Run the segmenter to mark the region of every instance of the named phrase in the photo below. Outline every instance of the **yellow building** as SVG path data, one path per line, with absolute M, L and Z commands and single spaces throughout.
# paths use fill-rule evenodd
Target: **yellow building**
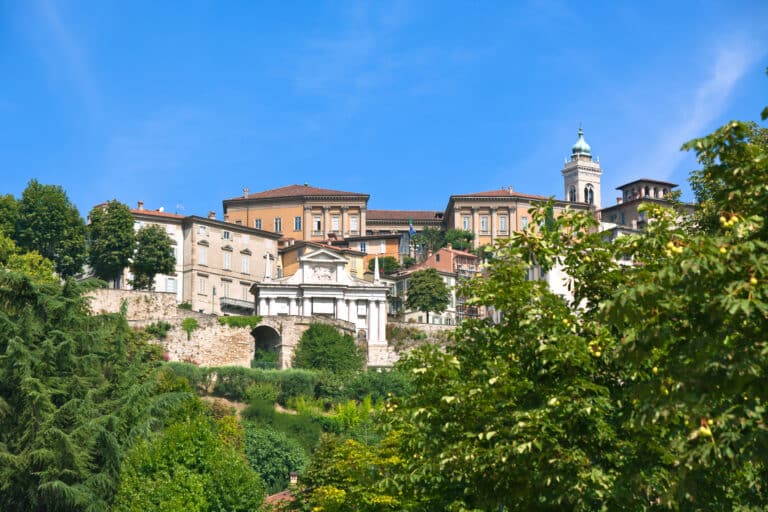
M 279 250 L 281 265 L 280 277 L 286 277 L 294 275 L 299 269 L 301 265 L 300 261 L 302 257 L 307 256 L 321 250 L 330 251 L 340 256 L 344 257 L 347 261 L 346 269 L 349 275 L 355 278 L 362 279 L 366 269 L 365 264 L 364 253 L 346 248 L 334 247 L 320 243 L 300 241 Z
M 306 184 L 288 186 L 252 194 L 246 189 L 241 197 L 223 200 L 224 219 L 228 222 L 281 234 L 286 239 L 310 241 L 321 241 L 362 235 L 366 233 L 368 194 L 348 192 L 317 188 Z

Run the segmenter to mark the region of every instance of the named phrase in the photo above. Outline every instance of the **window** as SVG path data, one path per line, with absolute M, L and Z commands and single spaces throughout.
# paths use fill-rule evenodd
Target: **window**
M 380 243 L 380 253 L 382 254 L 386 253 L 386 243 L 383 239 Z
M 250 242 L 250 238 L 249 235 L 245 234 L 243 234 L 242 237 L 242 242 L 247 244 L 248 243 Z
M 659 191 L 658 187 L 654 187 L 653 191 L 654 195 L 654 198 L 658 198 L 659 196 Z
M 222 255 L 222 266 L 224 270 L 230 270 L 231 268 L 231 254 L 232 253 L 224 251 Z
M 521 227 L 522 229 L 526 229 L 528 225 L 528 217 L 526 216 L 522 216 L 521 221 Z
M 487 215 L 481 215 L 480 220 L 481 232 L 486 233 L 488 232 L 488 221 L 489 219 Z
M 440 255 L 441 254 L 437 253 L 435 255 L 436 262 L 440 262 Z
M 235 223 L 237 225 L 242 225 L 242 220 L 236 220 Z
M 625 212 L 620 212 L 620 225 L 625 225 Z
M 569 201 L 572 202 L 576 202 L 577 200 L 576 186 L 575 185 L 571 185 L 569 191 Z
M 207 232 L 207 230 L 206 226 L 201 225 L 199 226 L 198 227 L 198 234 L 201 235 L 205 235 Z
M 242 273 L 249 273 L 249 258 L 247 255 L 243 255 L 242 259 L 241 270 L 242 268 Z
M 232 236 L 230 231 L 223 231 L 222 236 L 223 239 L 226 240 L 232 240 Z
M 504 216 L 499 216 L 499 231 L 503 233 L 507 233 L 507 216 L 503 215 Z
M 359 250 L 364 253 L 367 253 L 367 246 L 366 242 L 360 242 L 359 247 L 360 245 L 360 249 Z
M 295 216 L 294 219 L 294 231 L 301 231 L 302 229 L 302 217 L 300 216 Z
M 257 229 L 262 229 L 262 219 L 259 218 L 254 220 L 254 228 Z
M 201 294 L 206 294 L 207 292 L 207 276 L 199 276 L 199 282 L 198 293 Z
M 470 216 L 464 215 L 462 221 L 462 229 L 466 231 L 470 231 Z
M 224 297 L 229 297 L 229 292 L 230 282 L 226 281 L 222 281 L 221 284 L 221 296 Z
M 314 215 L 313 218 L 313 231 L 317 233 L 321 232 L 322 228 L 322 217 L 319 215 Z
M 334 232 L 338 232 L 340 228 L 340 216 L 338 215 L 332 215 L 331 218 L 331 230 Z
M 207 247 L 203 246 L 199 246 L 199 256 L 198 260 L 200 265 L 207 265 Z
M 282 221 L 281 217 L 275 217 L 274 222 L 274 231 L 278 233 L 282 233 Z
M 176 293 L 177 289 L 177 286 L 176 279 L 171 277 L 167 277 L 169 278 L 166 278 L 166 282 L 165 291 L 168 292 L 172 293 Z
M 249 300 L 251 299 L 249 289 L 250 288 L 248 284 L 245 284 L 241 283 L 241 296 L 243 300 Z
M 353 234 L 358 232 L 358 216 L 356 215 L 350 215 L 349 218 L 350 226 L 350 230 Z
M 586 203 L 589 204 L 594 204 L 594 193 L 592 185 L 587 185 L 584 189 L 584 198 Z
M 645 197 L 650 197 L 650 188 L 651 187 L 647 186 L 645 188 Z

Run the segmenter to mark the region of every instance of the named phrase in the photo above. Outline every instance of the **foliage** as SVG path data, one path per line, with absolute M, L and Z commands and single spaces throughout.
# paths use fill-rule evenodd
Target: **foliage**
M 18 215 L 18 203 L 13 195 L 9 194 L 0 195 L 0 233 L 4 233 L 6 236 L 13 237 L 15 232 L 15 227 Z
M 187 302 L 183 302 L 177 305 L 178 308 L 184 310 L 192 310 L 192 306 L 191 303 Z
M 408 309 L 420 311 L 426 313 L 427 324 L 429 322 L 429 312 L 440 313 L 444 312 L 450 302 L 450 293 L 442 278 L 434 268 L 428 268 L 413 273 L 409 279 L 409 284 L 407 292 L 406 306 Z
M 136 249 L 131 266 L 131 270 L 134 276 L 132 284 L 135 289 L 141 289 L 154 290 L 154 279 L 157 274 L 173 274 L 176 263 L 170 238 L 162 227 L 154 225 L 142 227 L 136 234 Z
M 181 327 L 186 333 L 189 341 L 191 338 L 191 333 L 195 330 L 199 328 L 199 324 L 195 318 L 191 317 L 187 317 L 182 320 Z
M 257 382 L 248 387 L 246 391 L 247 398 L 249 402 L 256 400 L 271 403 L 275 403 L 277 400 L 280 393 L 279 389 L 274 383 L 268 382 Z
M 412 391 L 412 383 L 409 375 L 403 372 L 396 370 L 384 371 L 380 372 L 368 370 L 368 371 L 357 373 L 354 378 L 347 383 L 345 393 L 347 397 L 357 400 L 362 400 L 366 397 L 370 397 L 377 403 L 391 396 L 402 397 L 409 395 Z
M 18 272 L 27 276 L 37 284 L 55 284 L 59 283 L 59 279 L 55 273 L 55 268 L 53 263 L 35 251 L 25 253 L 21 253 L 12 239 L 0 232 L 0 268 L 14 272 Z
M 294 471 L 301 472 L 309 462 L 307 454 L 299 443 L 282 432 L 270 427 L 265 427 L 252 423 L 246 423 L 245 450 L 250 466 L 259 473 L 266 486 L 269 493 L 278 492 L 286 488 L 289 482 L 290 473 Z
M 206 394 L 211 384 L 209 372 L 206 369 L 190 363 L 180 362 L 167 362 L 166 367 L 178 377 L 186 380 L 191 388 L 199 395 Z
M 387 341 L 397 350 L 401 350 L 415 342 L 424 341 L 427 339 L 427 334 L 423 331 L 415 327 L 407 326 L 400 326 L 389 322 L 386 327 Z
M 157 338 L 164 339 L 167 335 L 168 331 L 172 329 L 172 325 L 170 323 L 163 321 L 157 321 L 159 322 L 154 322 L 145 327 L 144 330 L 148 333 Z
M 33 179 L 29 183 L 18 203 L 18 216 L 16 224 L 14 239 L 20 248 L 27 252 L 34 251 L 55 263 L 57 271 L 64 278 L 80 272 L 85 259 L 85 225 L 77 209 L 70 201 L 62 187 L 53 185 L 43 185 Z
M 457 229 L 450 229 L 445 232 L 444 239 L 444 245 L 451 244 L 453 249 L 465 251 L 471 250 L 473 246 L 474 234 L 473 232 Z
M 412 236 L 413 243 L 419 248 L 419 252 L 422 256 L 422 259 L 429 251 L 434 252 L 436 251 L 445 245 L 445 232 L 438 228 L 425 227 L 422 231 Z
M 63 285 L 36 285 L 29 277 L 11 272 L 0 272 L 0 509 L 7 511 L 44 511 L 103 510 L 107 508 L 117 488 L 121 455 L 136 439 L 145 435 L 189 395 L 185 386 L 164 370 L 155 359 L 157 353 L 142 342 L 119 315 L 90 315 L 87 300 L 82 297 L 83 287 L 71 281 Z
M 406 269 L 411 267 L 415 264 L 417 263 L 416 259 L 410 256 L 404 256 L 403 259 L 402 264 L 402 268 Z
M 378 257 L 380 272 L 383 274 L 392 274 L 396 272 L 400 269 L 400 265 L 397 258 L 390 256 Z M 369 271 L 373 272 L 375 267 L 375 258 L 374 258 L 370 260 L 369 259 L 368 268 Z
M 296 368 L 323 370 L 328 370 L 335 373 L 344 374 L 360 370 L 365 362 L 365 355 L 355 343 L 353 336 L 340 334 L 337 329 L 330 325 L 318 323 L 312 323 L 302 335 L 294 351 L 292 366 Z
M 307 415 L 300 415 L 278 412 L 276 411 L 273 403 L 254 399 L 242 413 L 243 418 L 263 427 L 270 427 L 283 433 L 300 444 L 307 453 L 312 452 L 317 444 L 321 433 L 321 424 L 312 417 Z
M 89 215 L 90 223 L 88 227 L 89 242 L 88 251 L 88 261 L 93 270 L 96 277 L 109 281 L 121 275 L 124 269 L 128 267 L 136 245 L 133 217 L 128 206 L 113 199 L 104 205 L 94 206 Z
M 256 348 L 253 359 L 251 362 L 251 368 L 273 369 L 277 368 L 278 354 L 277 350 L 263 349 Z
M 336 436 L 324 435 L 312 461 L 305 472 L 299 475 L 299 484 L 302 489 L 298 494 L 297 499 L 300 510 L 320 510 L 328 512 L 340 512 L 352 510 L 368 512 L 411 510 L 414 503 L 390 486 L 392 476 L 403 471 L 403 462 L 396 452 L 397 441 L 394 435 L 384 440 L 381 444 L 372 446 L 350 439 L 345 440 Z
M 115 512 L 158 510 L 226 511 L 253 511 L 263 502 L 264 486 L 257 473 L 250 469 L 239 453 L 224 441 L 229 435 L 220 436 L 215 425 L 203 416 L 196 416 L 170 425 L 160 434 L 149 441 L 138 443 L 130 452 L 125 463 L 119 491 L 114 508 Z
M 222 316 L 218 318 L 218 322 L 222 325 L 226 325 L 232 327 L 249 327 L 254 328 L 258 326 L 262 321 L 262 316 Z

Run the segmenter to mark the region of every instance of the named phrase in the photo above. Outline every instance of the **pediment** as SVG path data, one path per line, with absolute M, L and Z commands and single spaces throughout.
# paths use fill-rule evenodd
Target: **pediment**
M 332 251 L 325 249 L 315 249 L 312 253 L 306 254 L 298 259 L 300 262 L 317 263 L 342 263 L 346 265 L 347 261 L 344 257 L 337 254 Z

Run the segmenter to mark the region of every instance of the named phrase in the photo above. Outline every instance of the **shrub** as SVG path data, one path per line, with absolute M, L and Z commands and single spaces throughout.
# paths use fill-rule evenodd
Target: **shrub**
M 169 362 L 165 365 L 177 376 L 186 379 L 192 389 L 198 394 L 206 394 L 209 383 L 207 370 L 193 364 L 180 362 Z
M 324 370 L 342 374 L 362 369 L 365 362 L 365 357 L 362 351 L 356 346 L 352 336 L 340 334 L 338 330 L 327 324 L 314 323 L 302 334 L 293 356 L 293 368 Z
M 257 400 L 264 401 L 272 404 L 276 402 L 279 394 L 278 386 L 270 382 L 257 382 L 248 387 L 246 391 L 246 395 L 250 403 L 251 401 Z
M 404 397 L 409 396 L 412 390 L 412 383 L 408 375 L 403 372 L 395 370 L 381 372 L 369 371 L 359 373 L 350 381 L 346 384 L 345 395 L 349 398 L 359 400 L 363 400 L 366 396 L 370 396 L 375 402 L 383 401 L 389 393 L 397 397 Z
M 274 493 L 286 488 L 289 480 L 289 476 L 292 471 L 302 471 L 307 465 L 309 461 L 307 454 L 299 443 L 285 434 L 270 427 L 266 427 L 249 422 L 245 424 L 245 450 L 248 461 L 251 467 L 258 472 L 266 485 L 269 493 Z
M 191 337 L 191 333 L 199 327 L 199 325 L 196 319 L 192 317 L 187 317 L 182 321 L 181 326 L 183 330 L 187 333 L 188 341 Z
M 183 310 L 187 310 L 191 311 L 192 310 L 192 306 L 191 303 L 187 302 L 185 302 L 178 304 L 178 308 Z
M 218 322 L 222 325 L 227 325 L 231 327 L 248 327 L 255 328 L 260 324 L 262 320 L 262 316 L 223 316 L 218 318 Z
M 317 373 L 304 370 L 292 370 L 290 371 L 284 371 L 280 383 L 280 392 L 278 398 L 278 402 L 282 405 L 286 405 L 288 400 L 293 397 L 302 396 L 314 397 L 315 389 L 317 382 Z
M 149 324 L 144 330 L 148 333 L 157 338 L 164 339 L 171 328 L 172 330 L 172 326 L 170 323 L 163 321 L 158 322 Z

